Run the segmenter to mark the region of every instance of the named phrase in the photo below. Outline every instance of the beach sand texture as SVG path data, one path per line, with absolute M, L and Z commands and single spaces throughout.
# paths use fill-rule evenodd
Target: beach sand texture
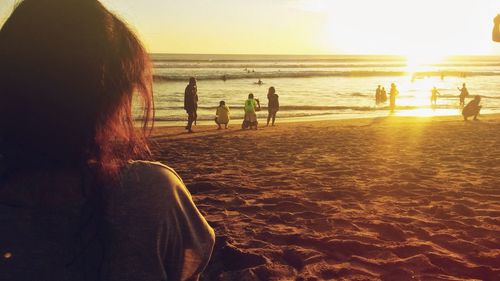
M 280 124 L 276 127 L 262 128 L 257 131 L 241 131 L 235 122 L 230 130 L 216 131 L 215 126 L 197 127 L 197 134 L 186 134 L 182 128 L 157 128 L 152 141 L 158 159 L 176 169 L 188 186 L 199 208 L 216 231 L 217 239 L 213 258 L 201 280 L 487 280 L 500 280 L 500 116 L 485 117 L 479 122 L 465 122 L 458 117 L 417 118 L 393 117 L 373 119 Z

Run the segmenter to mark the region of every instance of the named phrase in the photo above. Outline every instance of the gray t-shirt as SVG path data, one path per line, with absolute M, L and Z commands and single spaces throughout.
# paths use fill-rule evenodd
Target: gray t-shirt
M 92 217 L 87 216 L 85 197 L 80 201 L 49 208 L 29 206 L 13 203 L 0 195 L 0 280 L 80 281 L 85 280 L 146 280 L 157 281 L 196 280 L 209 261 L 214 242 L 214 232 L 195 206 L 189 193 L 179 176 L 171 169 L 161 164 L 143 161 L 134 161 L 125 167 L 120 176 L 120 185 L 110 192 L 105 205 L 105 216 L 99 227 L 92 227 Z M 82 229 L 96 229 L 107 235 L 94 235 L 96 231 L 82 234 Z

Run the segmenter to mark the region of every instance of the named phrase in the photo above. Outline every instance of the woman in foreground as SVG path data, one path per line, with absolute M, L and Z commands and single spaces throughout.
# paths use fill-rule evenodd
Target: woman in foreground
M 108 11 L 96 0 L 23 0 L 0 30 L 0 227 L 0 280 L 196 280 L 208 262 L 214 242 L 214 233 L 194 204 L 183 182 L 173 170 L 158 163 L 129 159 L 150 159 L 145 137 L 154 112 L 149 59 L 141 43 L 125 24 Z M 132 100 L 135 93 L 141 102 L 144 123 L 141 131 L 133 126 Z

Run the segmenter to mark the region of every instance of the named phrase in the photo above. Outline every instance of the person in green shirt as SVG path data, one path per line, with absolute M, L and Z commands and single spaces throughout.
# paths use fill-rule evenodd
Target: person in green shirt
M 257 130 L 258 123 L 257 118 L 256 111 L 260 111 L 260 101 L 257 99 L 255 99 L 253 93 L 248 94 L 248 98 L 245 102 L 244 108 L 245 114 L 244 121 L 242 127 L 244 129 L 248 128 Z

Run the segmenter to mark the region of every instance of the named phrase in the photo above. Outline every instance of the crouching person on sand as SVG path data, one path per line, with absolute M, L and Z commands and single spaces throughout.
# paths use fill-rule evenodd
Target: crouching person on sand
M 471 101 L 463 108 L 462 113 L 463 116 L 465 121 L 467 121 L 468 117 L 474 117 L 473 120 L 478 120 L 477 117 L 479 114 L 482 107 L 480 104 L 481 98 L 478 94 L 472 101 Z
M 230 112 L 229 108 L 225 103 L 225 101 L 220 101 L 220 104 L 216 111 L 216 115 L 215 122 L 218 126 L 219 131 L 221 129 L 221 125 L 225 125 L 225 129 L 227 129 L 230 118 Z

